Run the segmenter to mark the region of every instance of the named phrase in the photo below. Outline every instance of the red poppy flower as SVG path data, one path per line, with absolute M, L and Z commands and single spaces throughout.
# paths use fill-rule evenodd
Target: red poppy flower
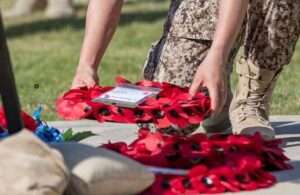
M 182 177 L 178 176 L 180 177 L 176 177 L 170 180 L 170 185 L 171 185 L 174 192 L 176 192 L 176 194 L 186 194 L 186 192 L 189 188 L 190 191 L 192 189 L 192 185 L 190 181 L 190 178 L 188 177 Z
M 138 106 L 138 108 L 132 109 L 133 115 L 132 113 L 132 117 L 135 119 L 131 120 L 136 123 L 148 123 L 152 121 L 153 121 L 153 117 L 150 112 L 144 109 L 140 109 Z
M 272 186 L 276 181 L 276 179 L 271 173 L 259 170 L 254 173 L 251 174 L 256 174 L 254 179 L 257 181 L 259 187 L 262 188 L 267 188 Z
M 119 117 L 113 113 L 113 106 L 102 104 L 98 104 L 97 106 L 93 108 L 93 114 L 98 121 L 101 122 L 109 121 L 109 122 L 113 121 L 122 122 L 123 118 L 121 117 Z
M 97 104 L 91 101 L 91 100 L 108 91 L 112 89 L 112 87 L 103 87 L 95 86 L 91 88 L 84 87 L 76 89 L 72 89 L 59 98 L 56 102 L 56 107 L 58 115 L 63 118 L 67 120 L 74 120 L 86 118 L 90 118 L 92 117 L 93 109 L 97 107 Z
M 208 116 L 210 108 L 209 98 L 200 92 L 193 100 L 189 95 L 188 88 L 182 88 L 178 86 L 166 83 L 161 83 L 149 81 L 140 81 L 135 84 L 136 86 L 147 87 L 153 87 L 160 88 L 160 92 L 156 98 L 149 98 L 136 109 L 129 109 L 119 108 L 116 106 L 110 106 L 109 111 L 112 111 L 110 116 L 105 116 L 103 117 L 99 116 L 99 107 L 104 107 L 101 103 L 93 102 L 91 100 L 113 88 L 111 87 L 103 87 L 95 86 L 91 88 L 85 88 L 73 89 L 66 93 L 58 99 L 56 103 L 58 114 L 62 117 L 69 120 L 87 118 L 93 118 L 99 120 L 99 122 L 109 121 L 113 122 L 132 123 L 154 123 L 158 128 L 163 129 L 172 127 L 179 128 L 185 128 L 191 125 L 197 125 Z M 116 80 L 117 84 L 127 84 L 131 82 L 119 76 Z
M 158 132 L 153 133 L 146 129 L 141 129 L 137 139 L 129 145 L 121 142 L 117 143 L 110 143 L 103 146 L 140 162 L 146 165 L 150 165 L 169 168 L 190 169 L 188 176 L 164 175 L 157 176 L 155 183 L 143 194 L 183 194 L 192 195 L 200 193 L 218 193 L 228 191 L 236 192 L 242 190 L 252 190 L 260 188 L 268 187 L 274 184 L 276 180 L 267 170 L 283 170 L 291 167 L 288 163 L 288 158 L 284 155 L 283 151 L 279 146 L 281 141 L 266 141 L 258 134 L 253 136 L 235 135 L 224 136 L 216 135 L 209 138 L 203 134 L 195 134 L 189 137 L 178 136 L 174 135 L 168 135 Z M 113 88 L 96 86 L 90 89 L 84 88 L 76 90 L 72 90 L 64 95 L 58 105 L 61 115 L 67 118 L 72 118 L 93 117 L 100 122 L 110 121 L 124 123 L 154 123 L 159 130 L 163 130 L 172 128 L 178 129 L 185 128 L 191 125 L 199 125 L 210 113 L 210 99 L 203 93 L 198 93 L 195 97 L 191 98 L 188 93 L 188 88 L 182 88 L 178 86 L 166 83 L 160 83 L 148 81 L 140 81 L 135 84 L 136 86 L 147 87 L 157 87 L 161 90 L 157 97 L 148 99 L 136 108 L 125 108 L 93 102 L 92 99 Z M 116 84 L 128 84 L 130 82 L 123 78 L 119 77 Z
M 164 195 L 178 195 L 178 194 L 174 192 L 169 181 L 171 177 L 159 175 L 157 175 L 155 181 L 151 187 L 144 192 L 140 194 L 143 195 L 157 195 L 155 194 Z
M 118 153 L 125 154 L 127 152 L 128 148 L 126 143 L 125 142 L 121 142 L 113 143 L 113 144 L 109 142 L 108 144 L 105 144 L 101 146 L 104 147 L 110 150 L 112 150 Z
M 155 133 L 148 133 L 148 134 L 145 138 L 138 141 L 134 143 L 135 145 L 140 144 L 144 144 L 148 151 L 155 152 L 161 150 L 161 148 L 165 146 L 164 135 L 161 134 L 157 132 Z
M 71 90 L 62 96 L 57 99 L 56 103 L 56 107 L 58 115 L 66 120 L 75 120 L 80 119 L 87 118 L 91 115 L 92 111 L 92 109 L 89 105 L 88 103 L 89 99 L 88 89 L 86 88 L 83 88 L 79 89 L 75 89 Z
M 240 157 L 236 156 L 235 156 L 237 160 L 236 161 L 236 168 L 241 172 L 250 172 L 258 170 L 262 168 L 262 163 L 259 157 L 259 156 L 243 154 L 240 154 Z
M 91 100 L 97 97 L 102 94 L 107 92 L 113 89 L 113 87 L 109 86 L 103 87 L 97 86 L 93 86 L 95 87 L 89 88 L 88 92 L 88 96 L 90 100 Z
M 115 83 L 119 85 L 122 84 L 131 84 L 131 82 L 126 79 L 125 78 L 121 76 L 117 76 L 115 80 L 117 82 Z
M 219 175 L 218 176 L 220 180 L 220 182 L 227 190 L 232 192 L 236 192 L 240 191 L 239 184 L 239 182 L 237 182 L 235 177 L 236 173 L 236 172 L 235 168 L 230 166 L 224 165 L 215 168 L 211 170 L 210 171 L 211 174 Z
M 181 110 L 179 106 L 174 105 L 165 109 L 166 118 L 168 119 L 173 127 L 177 129 L 183 129 L 188 127 L 189 125 L 188 118 L 184 117 L 182 117 L 182 108 Z
M 118 143 L 114 146 L 108 146 L 111 148 L 146 165 L 151 165 L 170 168 L 190 169 L 188 175 L 182 176 L 159 175 L 153 185 L 144 194 L 185 194 L 192 195 L 202 193 L 221 193 L 226 191 L 235 192 L 246 190 L 253 190 L 272 186 L 276 181 L 275 177 L 267 171 L 266 162 L 269 166 L 279 168 L 286 168 L 288 164 L 286 161 L 286 157 L 283 153 L 283 150 L 279 149 L 279 142 L 267 142 L 262 140 L 260 136 L 244 136 L 240 135 L 218 136 L 213 136 L 209 138 L 203 134 L 195 134 L 189 137 L 170 135 L 165 135 L 158 132 L 153 133 L 146 129 L 142 129 L 139 133 L 139 137 L 131 144 L 125 147 L 124 143 Z M 281 156 L 275 160 L 274 156 Z
M 171 136 L 170 138 L 157 132 L 158 133 L 148 133 L 143 139 L 137 140 L 131 144 L 130 144 L 129 148 L 134 148 L 129 152 L 128 153 L 136 159 L 138 159 L 148 165 L 159 166 L 161 166 L 166 167 L 171 165 L 172 164 L 170 161 L 170 156 L 175 153 L 173 149 L 170 145 L 170 143 L 173 143 Z

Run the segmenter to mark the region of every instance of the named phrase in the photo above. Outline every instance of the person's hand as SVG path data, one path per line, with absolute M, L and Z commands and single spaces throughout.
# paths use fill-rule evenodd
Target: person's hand
M 97 73 L 97 70 L 88 66 L 78 66 L 76 73 L 73 80 L 71 88 L 74 89 L 74 88 L 85 87 L 92 87 L 97 84 L 98 84 L 99 80 Z
M 194 77 L 194 79 L 189 91 L 191 96 L 194 96 L 198 91 L 202 89 L 207 88 L 211 99 L 211 107 L 213 114 L 218 114 L 222 109 L 224 107 L 228 91 L 227 90 L 227 83 L 226 68 L 225 66 L 226 60 L 223 54 L 216 51 L 210 51 L 207 56 L 199 67 Z

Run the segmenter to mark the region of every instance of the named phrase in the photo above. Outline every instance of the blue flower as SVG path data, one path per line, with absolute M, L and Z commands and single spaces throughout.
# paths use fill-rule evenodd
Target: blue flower
M 35 132 L 35 133 L 39 138 L 45 142 L 49 143 L 58 142 L 64 142 L 63 137 L 60 131 L 57 129 L 53 127 L 48 126 L 46 123 L 41 120 L 41 115 L 42 111 L 43 111 L 41 106 L 39 106 L 35 111 L 33 115 L 34 118 L 37 122 L 38 126 Z
M 64 142 L 63 137 L 59 130 L 55 128 L 51 127 L 50 127 L 46 124 L 42 122 L 43 123 L 40 123 L 35 132 L 35 133 L 39 138 L 48 143 L 59 142 Z

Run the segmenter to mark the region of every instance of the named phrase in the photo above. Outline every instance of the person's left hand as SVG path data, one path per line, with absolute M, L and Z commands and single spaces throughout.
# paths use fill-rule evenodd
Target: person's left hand
M 226 64 L 226 59 L 222 52 L 214 51 L 211 50 L 207 56 L 199 67 L 194 77 L 194 79 L 189 91 L 191 96 L 193 96 L 200 90 L 204 88 L 208 89 L 211 100 L 211 107 L 213 114 L 218 114 L 222 109 L 224 107 L 228 91 L 227 92 L 227 87 Z
M 77 70 L 72 83 L 71 89 L 75 89 L 81 87 L 92 87 L 98 84 L 99 80 L 99 78 L 97 74 L 97 69 L 86 65 L 78 65 Z

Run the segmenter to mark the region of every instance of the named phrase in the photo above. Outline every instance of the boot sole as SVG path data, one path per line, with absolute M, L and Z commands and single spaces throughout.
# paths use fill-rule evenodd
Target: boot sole
M 240 131 L 240 134 L 249 135 L 255 135 L 256 133 L 260 133 L 261 136 L 266 140 L 271 140 L 275 139 L 275 132 L 274 130 L 267 127 L 247 127 Z

